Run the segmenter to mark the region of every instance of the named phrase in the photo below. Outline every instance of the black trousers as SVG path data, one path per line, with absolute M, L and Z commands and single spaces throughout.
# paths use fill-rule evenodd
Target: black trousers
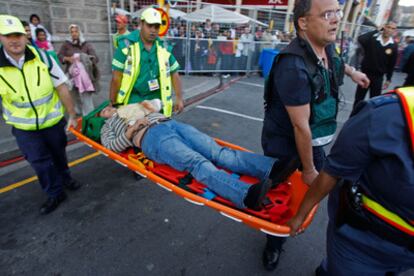
M 64 118 L 54 126 L 42 130 L 34 131 L 27 131 L 18 129 L 13 127 L 12 132 L 16 139 L 18 146 L 27 160 L 35 171 L 44 192 L 50 197 L 55 197 L 62 193 L 63 187 L 63 183 L 70 180 L 71 176 L 67 161 L 66 151 L 67 139 L 65 131 L 66 120 Z
M 414 86 L 414 73 L 409 73 L 411 74 L 408 74 L 406 78 L 403 86 Z
M 366 73 L 370 81 L 370 84 L 368 88 L 364 88 L 358 85 L 355 96 L 355 100 L 353 106 L 354 109 L 355 107 L 359 102 L 364 100 L 369 89 L 370 93 L 370 98 L 381 95 L 383 82 L 383 75 L 374 75 Z

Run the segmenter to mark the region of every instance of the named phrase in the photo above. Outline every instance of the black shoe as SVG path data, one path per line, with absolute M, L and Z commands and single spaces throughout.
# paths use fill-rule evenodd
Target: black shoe
M 55 197 L 49 197 L 45 203 L 41 206 L 40 210 L 40 214 L 44 215 L 48 214 L 56 209 L 60 204 L 62 202 L 66 199 L 66 195 L 63 191 L 62 193 Z
M 65 180 L 63 185 L 64 187 L 65 188 L 72 191 L 78 190 L 81 186 L 80 182 L 77 181 L 71 178 L 72 179 L 66 180 Z
M 279 262 L 280 256 L 282 252 L 282 249 L 277 249 L 273 250 L 268 248 L 265 248 L 263 252 L 262 258 L 263 264 L 266 270 L 271 271 L 275 270 L 276 269 Z
M 320 264 L 315 270 L 315 276 L 322 276 L 323 274 L 322 273 L 323 269 Z
M 262 206 L 262 202 L 266 195 L 272 184 L 270 180 L 265 180 L 260 183 L 252 185 L 249 189 L 246 196 L 244 200 L 244 204 L 245 204 L 247 208 L 254 210 L 260 210 Z
M 292 158 L 290 158 L 290 159 L 277 161 L 273 167 L 269 177 L 272 181 L 274 186 L 285 181 L 299 168 L 300 164 L 300 159 L 296 157 Z

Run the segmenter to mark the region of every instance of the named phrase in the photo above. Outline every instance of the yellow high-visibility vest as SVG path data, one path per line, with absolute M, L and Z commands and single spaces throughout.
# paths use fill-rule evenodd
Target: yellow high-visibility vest
M 29 60 L 24 63 L 22 70 L 13 66 L 4 66 L 0 67 L 0 89 L 2 93 L 3 116 L 7 124 L 11 125 L 18 129 L 31 131 L 44 129 L 53 126 L 63 118 L 64 114 L 64 109 L 60 101 L 50 76 L 48 67 L 41 59 L 38 52 L 32 46 L 27 46 L 31 52 L 35 55 L 34 59 Z
M 362 195 L 362 204 L 364 208 L 379 218 L 396 228 L 414 237 L 414 221 L 409 221 L 402 218 L 398 215 L 390 211 L 378 203 L 371 199 L 365 195 Z M 395 92 L 398 96 L 403 109 L 407 124 L 408 130 L 410 134 L 411 150 L 414 155 L 414 91 L 414 87 L 406 87 L 404 88 L 398 88 Z
M 121 50 L 127 57 L 125 63 L 121 85 L 117 95 L 116 102 L 118 104 L 124 105 L 128 104 L 129 99 L 135 83 L 140 73 L 140 46 L 138 42 L 129 45 Z M 172 84 L 171 80 L 169 58 L 171 54 L 156 41 L 156 48 L 159 68 L 161 99 L 163 106 L 163 112 L 165 116 L 170 117 L 172 114 Z
M 395 93 L 399 96 L 404 112 L 411 140 L 411 144 L 413 155 L 414 153 L 414 87 L 403 87 L 405 88 L 400 88 L 395 91 Z

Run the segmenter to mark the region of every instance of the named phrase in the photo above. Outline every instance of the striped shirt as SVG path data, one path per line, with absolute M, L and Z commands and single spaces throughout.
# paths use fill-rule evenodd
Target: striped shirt
M 116 114 L 108 119 L 105 123 L 101 130 L 101 142 L 103 146 L 113 151 L 120 152 L 133 145 L 131 142 L 126 136 L 127 125 L 124 120 Z
M 127 123 L 124 119 L 119 117 L 117 113 L 115 115 L 108 119 L 105 123 L 101 130 L 101 142 L 103 146 L 113 151 L 117 152 L 121 152 L 129 147 L 133 146 L 132 141 L 127 138 L 125 133 L 128 127 Z M 138 131 L 131 140 L 136 141 L 135 146 L 139 147 L 142 139 L 147 129 L 154 124 L 167 119 L 163 114 L 159 113 L 151 113 L 145 116 L 149 122 L 149 124 Z

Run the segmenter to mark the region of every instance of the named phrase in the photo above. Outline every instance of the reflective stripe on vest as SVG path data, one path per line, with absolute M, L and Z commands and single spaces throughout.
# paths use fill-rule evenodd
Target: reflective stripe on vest
M 411 144 L 413 155 L 414 153 L 414 87 L 407 87 L 403 88 L 400 88 L 395 91 L 398 96 L 403 107 L 404 112 L 406 120 L 408 127 L 409 134 L 411 139 Z
M 398 229 L 410 235 L 414 236 L 414 220 L 410 221 L 405 220 L 398 215 L 388 210 L 378 203 L 364 195 L 362 195 L 362 204 L 364 208 L 379 218 Z M 414 118 L 414 87 L 407 87 L 405 88 L 398 88 L 395 92 L 399 97 L 401 104 L 403 108 L 410 135 L 412 149 L 414 154 L 414 128 L 413 124 Z
M 18 108 L 31 108 L 33 104 L 34 107 L 39 106 L 48 102 L 53 98 L 53 90 L 50 94 L 44 97 L 34 101 L 33 100 L 31 105 L 31 103 L 12 102 L 12 105 Z
M 135 83 L 140 73 L 140 46 L 138 42 L 136 42 L 121 50 L 127 57 L 125 62 L 121 85 L 116 98 L 116 103 L 124 105 L 128 104 L 129 99 Z M 165 116 L 170 117 L 172 114 L 172 96 L 171 81 L 169 60 L 170 54 L 167 50 L 159 45 L 158 41 L 156 41 L 157 56 L 159 68 L 161 100 L 163 104 L 163 112 Z
M 0 89 L 4 92 L 2 96 L 3 116 L 7 124 L 12 125 L 18 129 L 31 131 L 43 129 L 53 126 L 62 119 L 64 110 L 50 76 L 48 67 L 41 59 L 38 52 L 32 47 L 28 46 L 30 50 L 36 57 L 25 62 L 21 70 L 13 66 L 8 66 L 0 67 Z
M 13 116 L 11 112 L 6 108 L 3 105 L 3 111 L 5 116 L 7 116 L 7 121 L 10 123 L 15 124 L 33 126 L 31 125 L 36 125 L 36 118 L 24 118 Z M 62 106 L 59 100 L 54 108 L 58 111 L 49 112 L 45 117 L 41 118 L 41 117 L 37 118 L 37 122 L 41 125 L 45 124 L 47 121 L 59 118 L 59 119 L 62 118 L 62 114 L 59 110 L 63 107 Z
M 366 196 L 362 194 L 362 203 L 363 207 L 373 214 L 389 224 L 402 231 L 410 235 L 414 236 L 414 226 L 413 226 L 406 222 L 406 221 L 396 214 L 388 210 L 382 206 L 378 203 L 372 200 Z M 410 222 L 410 223 L 414 223 L 414 222 Z

